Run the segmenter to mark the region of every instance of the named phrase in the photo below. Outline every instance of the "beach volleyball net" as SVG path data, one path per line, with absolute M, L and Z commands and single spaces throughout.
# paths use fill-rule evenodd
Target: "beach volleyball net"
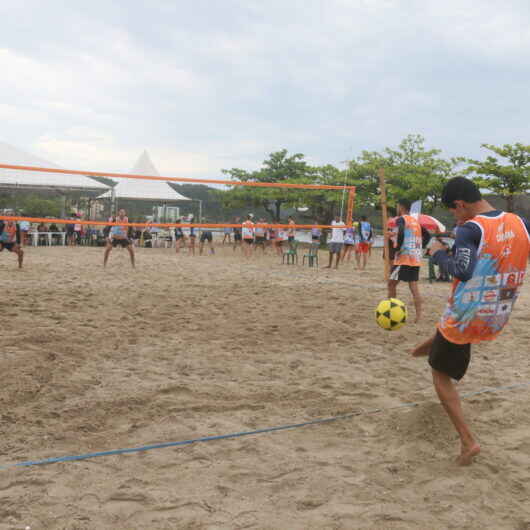
M 351 186 L 320 183 L 282 182 L 262 182 L 180 177 L 169 177 L 156 175 L 63 169 L 55 167 L 28 166 L 0 163 L 0 197 L 12 197 L 12 201 L 3 201 L 3 208 L 0 212 L 0 219 L 60 226 L 74 223 L 81 226 L 88 226 L 96 230 L 109 226 L 129 226 L 136 229 L 152 228 L 172 231 L 175 227 L 217 230 L 240 228 L 250 213 L 252 221 L 267 229 L 282 230 L 290 229 L 305 231 L 313 229 L 323 230 L 333 228 L 327 224 L 318 224 L 316 216 L 310 217 L 305 208 L 296 209 L 296 203 L 303 203 L 304 192 L 314 200 L 326 193 L 332 194 L 345 225 L 351 228 L 355 196 L 355 187 Z M 242 204 L 239 196 L 239 214 L 227 208 L 213 219 L 204 201 L 178 196 L 183 185 L 217 186 L 217 189 L 248 190 L 248 204 Z M 30 193 L 43 195 L 55 192 L 64 196 L 82 197 L 85 207 L 82 213 L 73 215 L 66 205 L 60 213 L 28 216 L 17 205 L 17 193 Z M 142 200 L 158 203 L 156 214 L 139 219 L 129 216 L 129 223 L 114 222 L 113 217 L 118 209 L 127 207 L 130 202 Z M 292 207 L 284 208 L 282 218 L 272 221 L 269 212 L 260 212 L 252 192 L 257 190 L 274 191 L 276 199 Z M 171 187 L 177 196 L 173 199 L 158 199 L 147 190 L 155 185 Z M 119 184 L 126 181 L 128 193 L 119 194 Z M 295 221 L 287 224 L 288 211 Z M 180 210 L 193 214 L 180 215 Z M 289 195 L 296 191 L 296 200 Z

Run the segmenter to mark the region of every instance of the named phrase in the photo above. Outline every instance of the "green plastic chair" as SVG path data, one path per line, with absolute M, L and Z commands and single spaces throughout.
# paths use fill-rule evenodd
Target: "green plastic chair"
M 298 245 L 298 241 L 295 240 L 291 242 L 290 241 L 288 250 L 285 251 L 282 255 L 282 264 L 284 264 L 286 259 L 287 260 L 287 264 L 295 264 L 295 260 L 297 265 L 298 263 L 298 256 L 297 251 Z
M 307 257 L 309 267 L 313 267 L 316 263 L 317 268 L 318 266 L 318 252 L 320 245 L 319 241 L 318 243 L 311 243 L 307 253 L 303 255 L 303 265 L 305 265 L 305 261 Z

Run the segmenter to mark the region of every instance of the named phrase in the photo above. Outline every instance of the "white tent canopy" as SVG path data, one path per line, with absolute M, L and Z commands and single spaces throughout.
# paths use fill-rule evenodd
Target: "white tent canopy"
M 117 183 L 113 190 L 109 190 L 97 198 L 111 198 L 112 194 L 118 199 L 150 200 L 163 202 L 186 201 L 191 200 L 175 191 L 167 182 L 155 180 L 146 180 L 123 178 L 118 179 L 114 179 Z M 144 151 L 133 168 L 130 173 L 138 175 L 155 176 L 160 176 L 146 151 Z
M 64 192 L 73 190 L 84 191 L 100 192 L 104 190 L 108 190 L 108 187 L 88 177 L 77 175 L 57 173 L 39 172 L 24 170 L 13 170 L 0 168 L 0 189 L 3 188 L 15 189 L 56 190 Z M 0 142 L 0 163 L 14 165 L 33 166 L 62 169 L 59 166 L 18 149 L 4 142 Z

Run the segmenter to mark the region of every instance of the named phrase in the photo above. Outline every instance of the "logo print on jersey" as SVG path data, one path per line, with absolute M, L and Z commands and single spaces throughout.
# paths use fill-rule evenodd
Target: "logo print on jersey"
M 486 279 L 485 285 L 488 287 L 499 287 L 501 284 L 501 274 L 499 274 L 495 275 L 487 276 Z
M 483 301 L 486 302 L 490 303 L 495 302 L 498 300 L 499 296 L 499 291 L 497 290 L 485 290 L 483 294 Z
M 512 309 L 513 303 L 514 302 L 511 302 L 501 303 L 497 310 L 497 314 L 500 315 L 509 315 Z
M 484 317 L 494 316 L 496 313 L 497 308 L 495 304 L 487 304 L 489 305 L 484 305 L 480 306 L 476 314 L 479 316 Z
M 468 292 L 464 292 L 461 299 L 462 303 L 467 304 L 476 303 L 480 301 L 481 297 L 481 292 L 479 291 L 472 291 Z

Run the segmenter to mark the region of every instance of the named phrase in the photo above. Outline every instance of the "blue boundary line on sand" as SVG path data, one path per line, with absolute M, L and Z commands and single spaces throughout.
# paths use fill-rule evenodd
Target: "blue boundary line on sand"
M 358 416 L 405 408 L 413 408 L 429 401 L 429 400 L 405 403 L 388 407 L 365 410 L 321 419 L 317 419 L 299 423 L 280 426 L 220 435 L 209 436 L 180 441 L 155 444 L 131 448 L 120 449 L 69 456 L 56 457 L 39 460 L 21 462 L 0 467 L 0 471 L 19 467 L 25 467 L 43 465 L 55 463 L 79 461 L 104 456 L 109 456 L 141 452 L 157 449 L 190 445 L 195 443 L 238 438 L 246 436 L 261 434 L 293 429 L 313 425 L 329 423 Z M 463 394 L 461 399 L 464 399 L 483 394 L 516 389 L 530 386 L 530 380 L 528 382 L 488 388 Z

